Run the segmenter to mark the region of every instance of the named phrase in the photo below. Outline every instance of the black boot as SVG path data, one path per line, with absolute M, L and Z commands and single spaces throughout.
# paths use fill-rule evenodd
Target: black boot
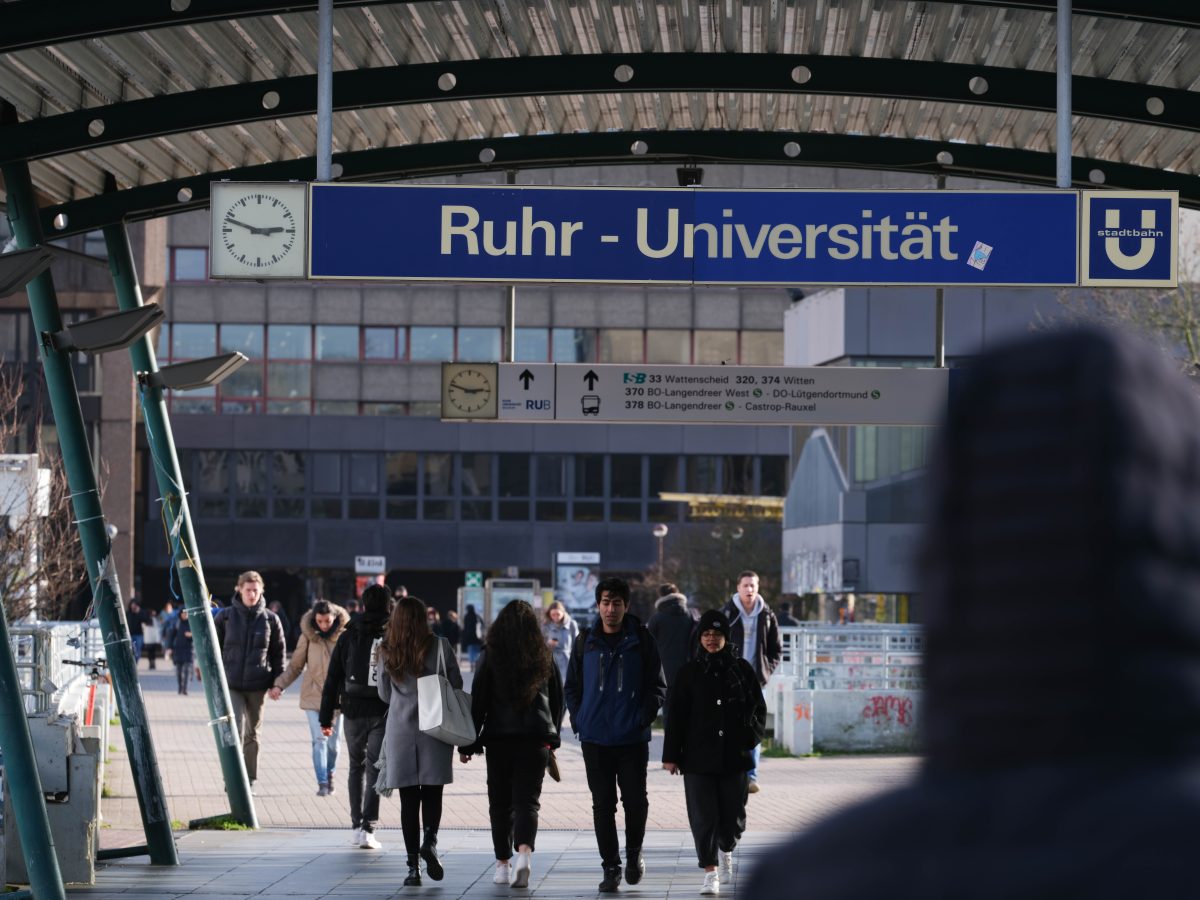
M 628 883 L 632 885 L 638 884 L 641 880 L 645 871 L 645 863 L 640 848 L 636 849 L 627 848 L 626 853 L 627 858 L 625 872 L 625 878 Z
M 420 856 L 425 861 L 429 877 L 436 882 L 444 878 L 444 870 L 436 853 L 437 837 L 437 830 L 426 829 L 424 841 L 420 849 Z
M 420 886 L 422 882 L 419 861 L 417 856 L 410 854 L 408 857 L 408 874 L 403 883 L 404 886 Z
M 599 886 L 599 892 L 614 893 L 618 891 L 621 881 L 621 869 L 619 864 L 614 866 L 603 866 L 604 877 Z

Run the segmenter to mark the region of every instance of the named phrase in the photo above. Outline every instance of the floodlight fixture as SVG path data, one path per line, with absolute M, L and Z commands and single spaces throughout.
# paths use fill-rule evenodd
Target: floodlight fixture
M 191 360 L 162 367 L 156 372 L 139 372 L 137 378 L 142 384 L 154 387 L 160 387 L 176 390 L 190 390 L 210 387 L 219 383 L 235 372 L 248 362 L 248 356 L 237 351 L 214 356 Z
M 5 297 L 22 289 L 38 275 L 47 269 L 53 260 L 51 252 L 46 247 L 36 247 L 31 249 L 17 250 L 0 254 L 0 298 Z
M 127 348 L 156 326 L 164 317 L 164 311 L 154 302 L 136 308 L 103 315 L 69 325 L 59 332 L 43 332 L 43 342 L 56 350 L 75 350 L 90 354 L 104 353 Z

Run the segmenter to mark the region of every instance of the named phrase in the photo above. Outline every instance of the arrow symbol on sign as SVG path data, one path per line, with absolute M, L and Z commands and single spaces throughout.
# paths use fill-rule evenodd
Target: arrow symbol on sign
M 523 382 L 524 390 L 528 391 L 531 382 L 535 380 L 535 376 L 526 368 L 517 378 Z
M 598 381 L 599 377 L 594 371 L 589 369 L 589 370 L 583 377 L 588 386 L 589 391 L 590 390 L 594 389 L 595 382 Z

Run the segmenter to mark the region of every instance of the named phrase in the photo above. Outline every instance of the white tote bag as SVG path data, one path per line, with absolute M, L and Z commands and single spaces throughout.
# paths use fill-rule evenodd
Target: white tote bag
M 467 692 L 453 687 L 444 674 L 444 650 L 439 639 L 437 651 L 438 673 L 417 678 L 418 698 L 418 725 L 421 732 L 452 746 L 463 746 L 475 742 L 477 735 L 471 712 L 470 696 Z

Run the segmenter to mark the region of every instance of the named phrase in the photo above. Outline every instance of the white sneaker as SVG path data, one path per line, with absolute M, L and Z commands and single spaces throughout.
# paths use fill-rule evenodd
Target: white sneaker
M 496 866 L 493 878 L 493 883 L 506 885 L 510 883 L 510 865 L 506 860 Z
M 512 878 L 509 884 L 514 888 L 524 888 L 528 887 L 531 871 L 531 854 L 523 852 L 518 852 L 515 859 L 515 865 L 512 872 Z
M 361 845 L 363 838 L 363 831 L 360 827 L 353 830 L 352 845 L 357 847 Z
M 382 845 L 372 832 L 367 831 L 363 829 L 359 846 L 361 849 L 378 850 L 382 849 Z
M 717 895 L 720 891 L 720 884 L 718 872 L 715 870 L 705 872 L 703 884 L 700 891 L 700 895 Z
M 733 851 L 718 851 L 719 861 L 718 871 L 720 880 L 731 880 L 733 872 Z

